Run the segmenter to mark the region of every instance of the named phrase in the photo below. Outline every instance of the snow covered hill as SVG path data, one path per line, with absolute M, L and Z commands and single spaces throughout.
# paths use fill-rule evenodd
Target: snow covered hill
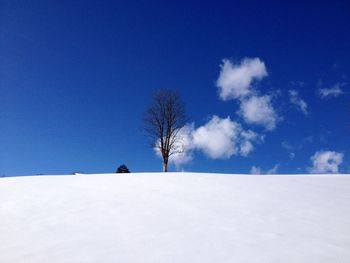
M 75 262 L 153 262 L 234 262 L 279 263 L 283 262 L 334 263 L 350 262 L 350 176 L 331 175 L 327 176 L 306 175 L 302 176 L 265 176 L 177 173 L 142 173 L 138 174 L 112 174 L 0 178 L 0 263 Z

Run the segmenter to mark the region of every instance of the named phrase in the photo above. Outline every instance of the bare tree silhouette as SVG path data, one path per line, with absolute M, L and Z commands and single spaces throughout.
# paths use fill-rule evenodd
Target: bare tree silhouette
M 184 147 L 182 141 L 182 137 L 180 133 L 181 129 L 186 125 L 187 121 L 184 104 L 178 92 L 167 89 L 163 89 L 154 93 L 152 105 L 146 110 L 144 118 L 144 128 L 150 140 L 152 149 L 159 150 L 163 160 L 163 172 L 168 172 L 168 167 L 169 157 L 174 154 L 184 152 Z

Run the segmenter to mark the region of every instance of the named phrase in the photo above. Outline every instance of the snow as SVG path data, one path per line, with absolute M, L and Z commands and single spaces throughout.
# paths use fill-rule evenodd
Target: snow
M 346 263 L 350 262 L 350 175 L 322 175 L 279 176 L 176 173 L 140 173 L 138 174 L 109 174 L 58 176 L 40 176 L 5 178 L 0 178 L 0 262 L 8 263 L 17 262 L 61 262 L 193 262 L 269 262 Z

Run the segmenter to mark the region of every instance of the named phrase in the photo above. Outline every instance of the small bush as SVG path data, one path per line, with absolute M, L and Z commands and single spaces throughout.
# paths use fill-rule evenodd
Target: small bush
M 117 173 L 130 173 L 130 172 L 126 165 L 122 164 L 124 165 L 119 166 L 116 172 Z

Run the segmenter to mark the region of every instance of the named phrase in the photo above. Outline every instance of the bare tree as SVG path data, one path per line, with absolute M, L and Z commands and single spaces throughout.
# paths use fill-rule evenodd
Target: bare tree
M 146 110 L 144 118 L 144 129 L 149 137 L 152 148 L 158 150 L 162 157 L 163 161 L 163 171 L 167 173 L 169 158 L 174 154 L 183 152 L 184 149 L 180 132 L 182 128 L 186 125 L 187 119 L 185 113 L 184 104 L 178 92 L 167 89 L 163 89 L 154 93 L 153 102 L 150 107 Z

